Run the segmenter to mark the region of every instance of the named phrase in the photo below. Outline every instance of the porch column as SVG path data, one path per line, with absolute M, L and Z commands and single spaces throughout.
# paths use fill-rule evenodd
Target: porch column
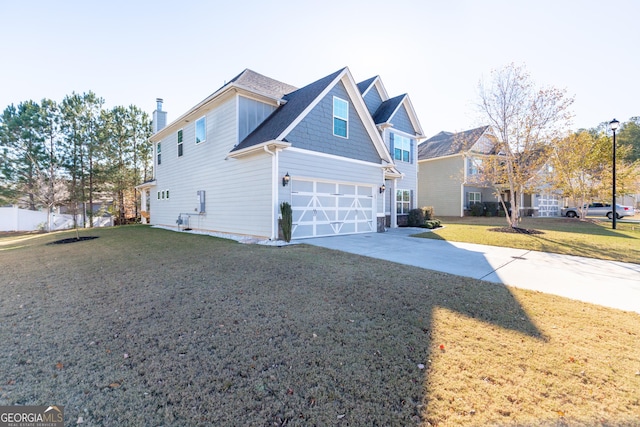
M 391 180 L 392 186 L 391 184 L 391 189 L 389 197 L 390 197 L 390 228 L 398 228 L 397 219 L 397 206 L 396 185 L 397 181 L 395 178 Z

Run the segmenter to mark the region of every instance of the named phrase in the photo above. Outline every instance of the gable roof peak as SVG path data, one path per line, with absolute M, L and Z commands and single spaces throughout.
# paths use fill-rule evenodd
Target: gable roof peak
M 248 68 L 246 68 L 227 83 L 225 86 L 232 84 L 270 97 L 280 99 L 285 95 L 296 90 L 296 87 L 280 81 L 271 78 L 256 72 Z
M 443 131 L 428 139 L 418 146 L 418 156 L 419 160 L 429 159 L 462 153 L 471 150 L 481 137 L 486 134 L 492 128 L 488 125 L 456 133 Z M 481 147 L 491 151 L 491 147 Z

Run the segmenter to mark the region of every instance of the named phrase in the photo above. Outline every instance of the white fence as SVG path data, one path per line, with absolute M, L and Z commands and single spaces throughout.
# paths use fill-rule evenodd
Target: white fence
M 42 211 L 34 211 L 23 209 L 14 206 L 12 207 L 0 207 L 0 231 L 24 231 L 47 230 L 47 213 Z M 51 231 L 68 229 L 73 228 L 73 216 L 68 214 L 51 213 L 50 219 L 51 223 Z M 93 227 L 100 227 L 113 226 L 113 218 L 110 216 L 100 217 L 93 217 Z M 77 222 L 79 227 L 83 227 L 82 215 L 77 215 Z

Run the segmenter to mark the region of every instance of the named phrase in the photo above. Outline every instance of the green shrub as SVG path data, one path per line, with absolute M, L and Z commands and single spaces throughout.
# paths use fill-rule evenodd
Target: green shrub
M 501 217 L 505 217 L 506 215 L 506 214 L 503 208 L 502 203 L 498 203 L 499 205 L 499 211 L 498 215 Z M 508 210 L 512 209 L 511 208 L 511 206 L 510 202 L 504 202 L 507 209 Z
M 411 227 L 419 227 L 423 225 L 425 221 L 425 217 L 423 212 L 422 209 L 413 209 L 409 211 L 408 216 L 408 226 Z
M 441 220 L 437 219 L 432 219 L 430 220 L 426 220 L 423 226 L 425 228 L 432 229 L 437 228 L 441 226 Z
M 483 216 L 484 214 L 484 204 L 480 202 L 475 202 L 470 205 L 470 214 L 473 216 Z
M 499 202 L 484 202 L 485 208 L 485 216 L 490 217 L 498 215 L 499 206 Z
M 429 220 L 434 219 L 434 207 L 432 206 L 425 206 L 421 208 L 423 212 L 425 221 L 426 220 Z
M 282 202 L 280 206 L 281 218 L 280 224 L 284 240 L 287 242 L 291 242 L 292 226 L 292 210 L 291 205 L 287 202 Z

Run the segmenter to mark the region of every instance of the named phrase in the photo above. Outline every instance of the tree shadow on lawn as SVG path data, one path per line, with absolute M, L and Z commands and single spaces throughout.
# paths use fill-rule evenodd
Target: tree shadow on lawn
M 354 425 L 405 425 L 423 422 L 430 359 L 442 343 L 434 341 L 434 313 L 443 308 L 474 320 L 544 342 L 545 338 L 506 286 L 303 245 L 275 248 L 241 245 L 206 237 L 175 234 L 172 245 L 155 245 L 149 238 L 101 253 L 101 258 L 65 244 L 65 256 L 55 255 L 56 248 L 43 245 L 35 256 L 46 261 L 26 272 L 10 268 L 0 273 L 9 298 L 1 306 L 0 340 L 13 343 L 12 350 L 0 355 L 0 369 L 13 383 L 6 386 L 0 404 L 41 404 L 47 402 L 65 405 L 66 423 L 74 423 L 81 415 L 86 423 L 105 424 L 279 425 L 331 425 L 342 421 Z M 65 269 L 65 258 L 73 258 L 75 269 Z M 106 234 L 96 244 L 114 244 Z

